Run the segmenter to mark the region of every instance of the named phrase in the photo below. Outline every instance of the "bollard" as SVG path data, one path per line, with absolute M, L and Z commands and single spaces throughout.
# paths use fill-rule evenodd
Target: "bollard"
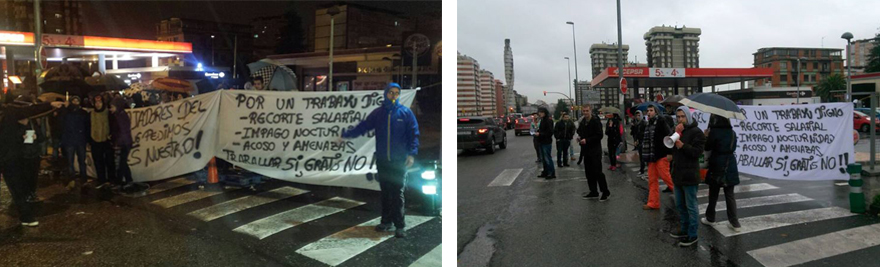
M 208 166 L 208 183 L 211 184 L 215 184 L 219 182 L 218 172 L 216 162 L 216 158 L 214 157 L 209 161 Z
M 850 208 L 852 213 L 865 213 L 865 198 L 864 194 L 862 190 L 863 181 L 861 178 L 861 164 L 849 164 L 847 167 L 847 171 L 850 175 L 849 186 L 850 184 L 850 192 L 849 196 L 850 204 Z

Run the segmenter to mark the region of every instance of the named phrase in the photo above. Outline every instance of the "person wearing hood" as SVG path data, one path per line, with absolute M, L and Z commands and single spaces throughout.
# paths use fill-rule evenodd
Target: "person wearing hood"
M 38 170 L 25 165 L 31 164 L 35 161 L 39 164 L 39 146 L 36 142 L 43 139 L 36 135 L 36 131 L 28 137 L 31 124 L 30 118 L 63 106 L 62 102 L 55 102 L 32 105 L 22 105 L 11 103 L 5 107 L 3 116 L 0 120 L 0 154 L 0 173 L 5 181 L 18 211 L 18 215 L 22 225 L 33 227 L 38 226 L 38 221 L 34 218 L 32 202 L 27 200 L 31 193 L 32 181 L 26 180 L 29 175 L 35 175 Z M 29 155 L 37 154 L 31 159 L 26 159 Z
M 81 106 L 81 99 L 77 96 L 71 96 L 66 108 L 61 110 L 63 132 L 62 137 L 63 151 L 68 162 L 68 171 L 74 178 L 71 183 L 76 184 L 76 172 L 74 168 L 74 162 L 78 163 L 80 181 L 84 183 L 87 179 L 86 170 L 86 146 L 88 138 L 87 128 L 89 127 L 89 115 Z
M 622 137 L 621 134 L 621 129 L 620 116 L 615 113 L 612 118 L 606 122 L 606 126 L 605 133 L 607 137 L 607 146 L 610 164 L 609 169 L 613 171 L 617 169 L 617 156 L 618 146 L 620 145 Z
M 634 151 L 635 149 L 641 159 L 642 144 L 641 140 L 643 139 L 646 123 L 642 116 L 644 116 L 641 110 L 637 110 L 634 116 L 634 120 L 632 124 L 630 133 L 635 143 Z M 646 164 L 644 160 L 640 160 L 640 164 L 639 175 L 644 177 Z
M 699 169 L 699 158 L 703 154 L 706 138 L 703 132 L 698 128 L 698 124 L 691 114 L 688 106 L 679 106 L 675 112 L 677 124 L 674 131 L 680 135 L 672 150 L 673 159 L 672 168 L 672 176 L 675 187 L 674 191 L 676 206 L 679 212 L 681 225 L 681 231 L 670 235 L 680 239 L 679 246 L 686 247 L 695 244 L 697 240 L 699 217 L 697 197 L 697 190 L 701 180 Z
M 400 104 L 399 100 L 401 89 L 399 84 L 391 83 L 385 88 L 382 106 L 372 111 L 368 117 L 349 130 L 342 132 L 340 139 L 355 138 L 375 130 L 376 150 L 374 157 L 377 168 L 377 178 L 381 191 L 381 204 L 382 210 L 381 223 L 374 228 L 378 232 L 390 231 L 394 225 L 396 238 L 406 238 L 404 214 L 404 192 L 406 184 L 406 169 L 412 166 L 419 147 L 419 134 L 418 123 L 414 114 L 409 108 Z
M 94 97 L 94 108 L 90 113 L 90 143 L 92 155 L 96 170 L 99 188 L 103 187 L 108 181 L 115 181 L 114 154 L 113 146 L 110 139 L 110 117 L 108 109 L 105 106 L 104 96 L 98 95 Z
M 115 179 L 114 183 L 118 185 L 125 183 L 130 183 L 133 181 L 131 171 L 128 162 L 129 153 L 132 147 L 131 122 L 129 115 L 124 111 L 127 105 L 125 99 L 120 98 L 113 99 L 109 108 L 110 116 L 110 137 L 113 145 L 118 151 L 116 161 L 118 165 L 116 169 Z
M 732 128 L 730 121 L 727 118 L 713 114 L 710 118 L 709 127 L 706 131 L 707 135 L 705 150 L 712 152 L 708 159 L 708 170 L 705 181 L 709 186 L 709 201 L 706 210 L 705 217 L 700 220 L 705 225 L 714 225 L 716 221 L 715 212 L 716 203 L 722 188 L 724 193 L 725 198 L 727 218 L 729 222 L 728 227 L 735 232 L 739 232 L 741 226 L 738 220 L 736 209 L 736 201 L 734 193 L 734 187 L 740 183 L 739 175 L 736 159 L 735 150 L 737 146 L 737 141 L 736 134 Z
M 553 130 L 553 120 L 547 108 L 542 107 L 538 109 L 539 121 L 535 135 L 535 138 L 540 146 L 541 155 L 541 159 L 543 163 L 543 169 L 541 173 L 538 177 L 548 179 L 552 179 L 556 178 L 555 173 L 555 169 L 552 156 Z

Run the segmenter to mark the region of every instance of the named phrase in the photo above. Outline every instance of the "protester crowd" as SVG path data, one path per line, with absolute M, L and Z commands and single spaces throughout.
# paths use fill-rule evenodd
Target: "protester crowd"
M 679 213 L 681 227 L 680 231 L 671 233 L 672 237 L 679 239 L 679 246 L 691 246 L 697 242 L 698 223 L 710 226 L 715 224 L 715 208 L 720 192 L 724 191 L 727 216 L 731 230 L 737 232 L 741 227 L 737 219 L 734 187 L 740 183 L 735 159 L 736 135 L 728 118 L 712 114 L 707 130 L 701 131 L 688 106 L 667 107 L 668 114 L 663 114 L 658 106 L 648 105 L 644 113 L 640 110 L 633 116 L 630 131 L 640 163 L 639 175 L 643 177 L 647 173 L 649 192 L 647 203 L 641 207 L 645 210 L 656 210 L 660 208 L 659 180 L 663 179 L 669 192 L 674 192 L 676 209 Z M 573 140 L 580 145 L 580 155 L 577 164 L 583 163 L 589 190 L 581 196 L 585 199 L 597 199 L 601 202 L 607 201 L 611 195 L 602 168 L 603 153 L 601 140 L 605 138 L 609 165 L 608 169 L 613 171 L 620 167 L 617 160 L 625 141 L 621 118 L 616 113 L 605 122 L 604 129 L 599 117 L 589 104 L 581 109 L 583 115 L 575 126 L 569 114 L 563 113 L 556 122 L 545 107 L 540 108 L 532 117 L 531 131 L 538 160 L 543 168 L 538 177 L 548 179 L 556 179 L 556 168 L 569 167 L 567 156 L 572 153 L 571 146 Z M 709 184 L 709 202 L 705 218 L 699 219 L 697 194 L 699 183 Z M 554 166 L 552 155 L 552 145 L 555 137 L 557 147 L 557 161 Z M 701 156 L 707 162 L 707 166 L 701 166 Z

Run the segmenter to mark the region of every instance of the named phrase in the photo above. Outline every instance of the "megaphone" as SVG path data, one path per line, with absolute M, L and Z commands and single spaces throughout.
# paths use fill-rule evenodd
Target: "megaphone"
M 668 148 L 673 148 L 674 144 L 679 140 L 680 136 L 677 132 L 673 134 L 673 135 L 665 137 L 663 141 L 664 141 L 664 145 Z

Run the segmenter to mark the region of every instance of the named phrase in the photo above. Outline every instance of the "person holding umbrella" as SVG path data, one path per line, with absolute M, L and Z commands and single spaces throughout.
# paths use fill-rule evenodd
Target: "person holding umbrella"
M 66 108 L 62 110 L 62 120 L 63 126 L 62 143 L 64 147 L 63 151 L 68 162 L 68 170 L 73 178 L 68 188 L 72 190 L 78 180 L 84 184 L 87 180 L 85 157 L 86 159 L 87 131 L 89 124 L 89 115 L 81 106 L 81 100 L 79 96 L 70 96 L 70 102 L 65 103 Z M 77 179 L 74 167 L 74 162 L 78 162 L 79 172 L 79 179 Z
M 734 193 L 734 187 L 740 183 L 738 172 L 735 151 L 737 144 L 736 134 L 733 130 L 729 119 L 718 115 L 712 114 L 710 118 L 709 127 L 705 132 L 707 136 L 705 151 L 712 151 L 708 159 L 709 167 L 706 177 L 705 183 L 709 185 L 709 202 L 705 213 L 706 217 L 701 219 L 701 223 L 711 226 L 715 224 L 715 209 L 720 191 L 723 187 L 725 198 L 727 216 L 729 223 L 728 227 L 735 232 L 739 232 L 741 227 L 737 217 L 736 206 L 736 201 Z

